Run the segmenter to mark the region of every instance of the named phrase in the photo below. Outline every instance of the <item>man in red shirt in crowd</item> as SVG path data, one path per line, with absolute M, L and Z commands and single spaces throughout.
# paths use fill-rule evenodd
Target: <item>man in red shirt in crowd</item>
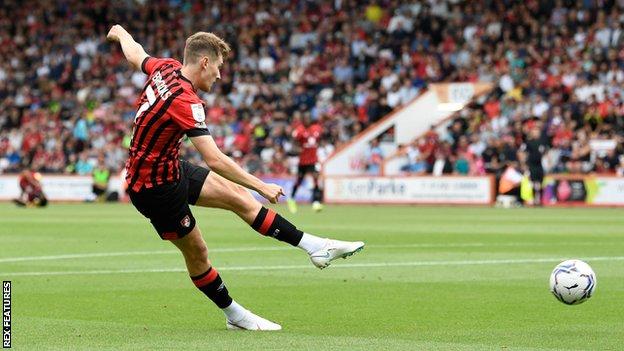
M 13 200 L 14 203 L 20 207 L 31 206 L 45 207 L 47 204 L 47 199 L 44 194 L 40 183 L 41 175 L 32 171 L 29 169 L 24 169 L 19 176 L 19 185 L 22 192 L 19 198 Z
M 293 137 L 298 143 L 300 150 L 297 178 L 292 190 L 288 203 L 289 210 L 293 213 L 297 213 L 297 208 L 295 196 L 298 189 L 306 175 L 312 175 L 314 183 L 314 187 L 311 200 L 313 208 L 316 212 L 322 210 L 321 199 L 321 191 L 319 187 L 318 177 L 319 173 L 318 164 L 317 151 L 322 131 L 321 126 L 316 123 L 312 123 L 309 114 L 306 113 L 303 118 L 303 123 L 296 127 L 293 133 Z
M 346 242 L 321 238 L 302 231 L 286 219 L 257 201 L 247 189 L 254 190 L 272 203 L 276 203 L 284 191 L 276 184 L 269 184 L 246 172 L 218 148 L 206 125 L 206 105 L 198 95 L 196 90 L 209 91 L 214 82 L 220 78 L 220 67 L 230 50 L 229 45 L 212 33 L 198 32 L 186 39 L 183 64 L 173 58 L 151 58 L 123 27 L 115 24 L 108 33 L 108 39 L 119 43 L 127 60 L 149 76 L 138 101 L 128 161 L 126 165 L 128 194 L 136 209 L 150 220 L 161 239 L 171 241 L 183 254 L 192 283 L 222 310 L 226 318 L 226 328 L 232 330 L 280 330 L 281 326 L 254 314 L 232 299 L 220 275 L 208 259 L 206 245 L 189 205 L 227 209 L 233 212 L 258 232 L 304 250 L 309 256 L 313 264 L 319 268 L 326 268 L 332 260 L 349 256 L 363 248 L 364 242 Z M 200 167 L 179 159 L 180 142 L 186 134 L 211 169 Z

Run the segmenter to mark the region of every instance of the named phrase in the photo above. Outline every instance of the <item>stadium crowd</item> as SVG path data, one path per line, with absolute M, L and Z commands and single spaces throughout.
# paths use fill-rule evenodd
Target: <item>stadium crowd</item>
M 525 6 L 519 5 L 509 8 L 502 24 L 486 13 L 480 22 L 463 28 L 463 41 L 457 42 L 449 39 L 451 47 L 461 47 L 450 58 L 480 61 L 480 65 L 468 70 L 473 74 L 480 74 L 476 67 L 488 66 L 485 76 L 494 75 L 485 79 L 483 75 L 468 80 L 492 81 L 495 85 L 494 93 L 458 113 L 445 128 L 432 128 L 426 135 L 399 149 L 398 156 L 406 158 L 402 171 L 419 174 L 428 173 L 440 174 L 447 173 L 480 175 L 488 173 L 499 175 L 509 166 L 525 171 L 529 168 L 526 163 L 526 143 L 531 130 L 537 130 L 543 167 L 546 173 L 613 173 L 624 176 L 624 79 L 624 2 L 580 2 L 569 8 L 570 2 L 558 1 L 551 6 L 545 2 L 528 1 Z M 479 55 L 465 54 L 465 47 L 476 48 Z
M 219 146 L 252 173 L 289 174 L 296 166 L 296 148 L 291 134 L 306 115 L 322 126 L 323 134 L 319 151 L 321 160 L 370 124 L 418 95 L 431 81 L 491 81 L 498 87 L 487 100 L 462 111 L 443 134 L 433 131 L 404 149 L 407 159 L 406 172 L 498 173 L 504 163 L 514 160 L 528 128 L 541 128 L 551 171 L 614 171 L 624 163 L 618 158 L 622 153 L 624 57 L 623 35 L 624 9 L 623 1 L 467 1 L 451 0 L 405 1 L 193 1 L 29 1 L 5 0 L 0 10 L 0 172 L 16 172 L 26 165 L 45 172 L 90 174 L 100 159 L 115 173 L 124 167 L 136 107 L 135 99 L 145 83 L 145 76 L 124 62 L 122 52 L 104 40 L 110 25 L 120 23 L 154 56 L 182 58 L 185 37 L 198 30 L 214 31 L 231 44 L 234 52 L 223 68 L 221 83 L 203 97 L 208 103 L 207 125 Z M 592 139 L 615 140 L 615 145 L 594 153 L 589 145 Z M 370 155 L 370 169 L 378 169 L 383 157 L 377 147 Z M 181 156 L 199 162 L 199 155 L 186 143 Z

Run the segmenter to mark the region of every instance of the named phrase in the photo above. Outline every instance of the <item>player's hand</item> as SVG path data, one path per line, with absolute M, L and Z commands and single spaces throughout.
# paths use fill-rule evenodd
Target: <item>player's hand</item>
M 260 195 L 261 195 L 269 201 L 269 202 L 274 204 L 278 202 L 280 196 L 284 195 L 283 189 L 279 185 L 266 183 L 264 187 L 259 191 Z
M 107 35 L 107 40 L 112 41 L 118 42 L 120 39 L 120 34 L 125 30 L 121 26 L 117 24 L 112 26 Z

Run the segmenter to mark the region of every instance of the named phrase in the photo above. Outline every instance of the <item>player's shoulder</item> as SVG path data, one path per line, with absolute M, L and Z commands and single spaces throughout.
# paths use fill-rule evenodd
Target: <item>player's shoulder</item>
M 180 88 L 179 92 L 172 103 L 173 111 L 182 116 L 191 116 L 195 121 L 200 123 L 204 122 L 206 114 L 206 104 L 193 90 L 182 85 Z
M 206 104 L 203 101 L 193 89 L 192 87 L 186 85 L 181 82 L 179 89 L 179 93 L 176 99 L 176 103 L 196 104 L 198 103 L 204 105 Z
M 150 57 L 149 57 L 145 59 L 152 62 L 155 64 L 163 66 L 164 65 L 171 65 L 175 67 L 181 67 L 182 65 L 179 61 L 173 58 Z
M 177 69 L 183 66 L 178 60 L 171 58 L 163 58 L 157 57 L 147 56 L 143 61 L 141 65 L 141 69 L 145 74 L 151 75 L 154 71 L 159 70 L 165 68 Z

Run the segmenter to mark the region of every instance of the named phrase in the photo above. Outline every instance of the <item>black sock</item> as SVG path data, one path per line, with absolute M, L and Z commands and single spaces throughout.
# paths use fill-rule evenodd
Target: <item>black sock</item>
M 322 200 L 322 190 L 317 186 L 314 187 L 312 194 L 312 201 L 314 202 L 316 201 L 321 202 Z
M 291 198 L 294 199 L 295 197 L 296 191 L 297 193 L 298 188 L 302 182 L 303 181 L 303 177 L 300 178 L 299 177 L 293 186 L 291 194 Z
M 228 307 L 232 303 L 232 299 L 229 295 L 229 293 L 216 269 L 210 267 L 206 272 L 197 276 L 192 276 L 191 278 L 196 287 L 200 290 L 217 305 L 221 309 Z
M 303 235 L 303 232 L 297 229 L 294 225 L 272 210 L 262 207 L 251 226 L 254 229 L 263 235 L 267 236 L 271 236 L 281 241 L 286 242 L 294 246 L 298 245 Z

